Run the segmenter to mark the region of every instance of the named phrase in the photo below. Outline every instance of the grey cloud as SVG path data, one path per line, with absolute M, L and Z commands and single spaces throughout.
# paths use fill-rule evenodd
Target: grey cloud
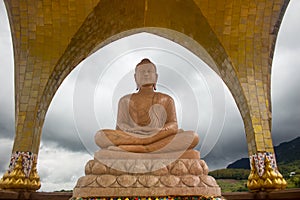
M 92 156 L 86 153 L 80 152 L 73 152 L 65 149 L 54 144 L 46 144 L 42 143 L 40 150 L 39 157 L 38 172 L 41 178 L 42 187 L 41 187 L 40 191 L 51 191 L 65 189 L 69 190 L 74 188 L 75 185 L 78 178 L 84 174 L 84 167 L 88 160 L 92 159 Z
M 0 174 L 6 173 L 4 172 L 7 170 L 8 170 L 9 163 L 10 161 L 11 151 L 13 144 L 13 140 L 11 139 L 4 139 L 0 138 L 0 150 L 1 154 L 0 165 Z
M 9 139 L 13 139 L 15 134 L 14 123 L 14 119 L 8 117 L 8 115 L 4 115 L 5 112 L 0 112 L 0 115 L 4 117 L 0 117 L 0 139 L 9 138 Z
M 13 94 L 14 88 L 14 76 L 13 72 L 14 70 L 13 66 L 12 47 L 11 37 L 9 29 L 8 21 L 6 12 L 4 6 L 4 2 L 1 0 L 0 5 L 1 12 L 0 10 L 0 47 L 1 51 L 0 56 L 1 63 L 0 72 L 0 127 L 0 138 L 8 138 L 12 139 L 14 136 L 14 92 Z
M 226 89 L 226 113 L 224 126 L 221 134 L 216 144 L 208 155 L 203 158 L 207 163 L 211 171 L 212 170 L 221 168 L 225 168 L 229 163 L 233 162 L 239 158 L 247 156 L 247 143 L 245 134 L 244 129 L 243 121 L 231 94 Z
M 77 74 L 71 74 L 66 80 L 60 87 L 55 95 L 55 96 L 51 103 L 46 116 L 42 134 L 42 140 L 44 143 L 49 142 L 55 143 L 59 146 L 73 151 L 86 151 L 80 140 L 75 124 L 73 117 L 73 111 L 72 113 L 73 105 L 73 91 L 74 87 L 72 78 Z
M 49 122 L 45 128 L 43 129 L 42 140 L 45 143 L 49 142 L 50 143 L 54 143 L 58 145 L 59 147 L 67 149 L 76 152 L 86 152 L 86 149 L 81 142 L 79 137 L 78 136 L 76 131 L 72 126 L 64 124 L 66 123 L 64 122 Z
M 299 89 L 300 73 L 300 69 L 299 65 L 300 61 L 299 55 L 300 51 L 300 44 L 299 35 L 300 29 L 298 25 L 293 24 L 295 20 L 290 19 L 299 16 L 299 12 L 295 12 L 291 13 L 287 13 L 286 20 L 286 24 L 284 24 L 281 30 L 286 36 L 278 38 L 278 48 L 274 55 L 272 77 L 272 111 L 273 118 L 272 125 L 272 136 L 274 145 L 277 145 L 284 141 L 291 140 L 300 135 L 300 94 Z M 300 2 L 292 1 L 290 2 L 296 7 L 290 7 L 293 9 L 300 8 Z M 286 38 L 291 41 L 294 44 L 289 44 Z M 297 28 L 297 30 L 293 29 Z
M 277 45 L 279 44 L 281 45 L 276 47 L 276 48 L 281 49 L 289 49 L 300 50 L 299 41 L 299 36 L 300 28 L 299 24 L 300 14 L 299 10 L 300 6 L 300 2 L 298 1 L 290 1 L 289 5 L 287 9 L 284 17 L 279 31 L 278 38 L 280 37 L 280 41 L 277 41 Z

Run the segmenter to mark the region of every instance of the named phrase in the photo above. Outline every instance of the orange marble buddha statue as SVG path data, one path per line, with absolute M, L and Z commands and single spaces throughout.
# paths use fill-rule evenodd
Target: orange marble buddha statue
M 198 143 L 198 135 L 192 131 L 184 131 L 178 128 L 174 101 L 170 96 L 156 91 L 157 75 L 155 65 L 148 59 L 143 59 L 136 67 L 134 76 L 137 86 L 137 92 L 123 97 L 119 100 L 116 130 L 104 129 L 97 132 L 95 136 L 95 142 L 101 149 L 97 150 L 94 155 L 94 159 L 88 161 L 85 167 L 85 176 L 79 178 L 73 192 L 73 199 L 96 197 L 102 198 L 119 197 L 135 197 L 139 196 L 152 197 L 186 196 L 221 196 L 221 190 L 214 178 L 208 175 L 209 170 L 204 160 L 200 160 L 200 152 L 193 149 Z
M 118 112 L 116 130 L 104 129 L 97 132 L 95 136 L 95 142 L 101 149 L 105 149 L 113 151 L 124 151 L 136 153 L 165 152 L 183 151 L 193 149 L 199 142 L 198 134 L 192 131 L 184 131 L 178 128 L 175 106 L 174 101 L 169 95 L 158 92 L 155 91 L 158 77 L 155 65 L 148 59 L 143 59 L 136 67 L 134 76 L 137 86 L 137 92 L 125 96 L 120 99 L 118 107 Z

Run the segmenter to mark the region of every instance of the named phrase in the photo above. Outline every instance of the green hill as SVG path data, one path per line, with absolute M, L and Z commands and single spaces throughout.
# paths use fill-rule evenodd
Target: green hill
M 209 176 L 210 175 L 217 179 L 229 179 L 242 180 L 247 179 L 250 173 L 250 170 L 248 169 L 218 169 L 220 170 L 216 170 L 209 172 Z
M 280 163 L 287 163 L 292 162 L 298 160 L 300 160 L 300 137 L 297 137 L 297 138 L 291 141 L 282 143 L 274 148 L 276 156 L 277 162 Z

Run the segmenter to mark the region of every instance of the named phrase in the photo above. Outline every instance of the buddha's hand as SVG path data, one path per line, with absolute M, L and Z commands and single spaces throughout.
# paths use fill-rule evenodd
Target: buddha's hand
M 134 128 L 125 123 L 119 123 L 117 127 L 119 128 L 117 129 L 119 129 L 126 132 L 131 132 L 133 129 Z
M 130 128 L 132 129 L 128 130 L 128 132 L 137 134 L 142 135 L 154 135 L 162 130 L 159 128 L 155 128 L 147 126 L 137 126 L 139 127 Z

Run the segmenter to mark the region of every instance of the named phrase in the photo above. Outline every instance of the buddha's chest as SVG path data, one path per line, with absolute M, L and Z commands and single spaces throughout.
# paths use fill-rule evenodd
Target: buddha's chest
M 141 126 L 145 126 L 149 124 L 151 120 L 150 119 L 149 112 L 152 106 L 158 103 L 155 98 L 155 95 L 144 95 L 142 96 L 138 95 L 134 95 L 133 97 L 132 95 L 129 105 L 129 112 L 131 117 L 134 121 L 136 123 Z

